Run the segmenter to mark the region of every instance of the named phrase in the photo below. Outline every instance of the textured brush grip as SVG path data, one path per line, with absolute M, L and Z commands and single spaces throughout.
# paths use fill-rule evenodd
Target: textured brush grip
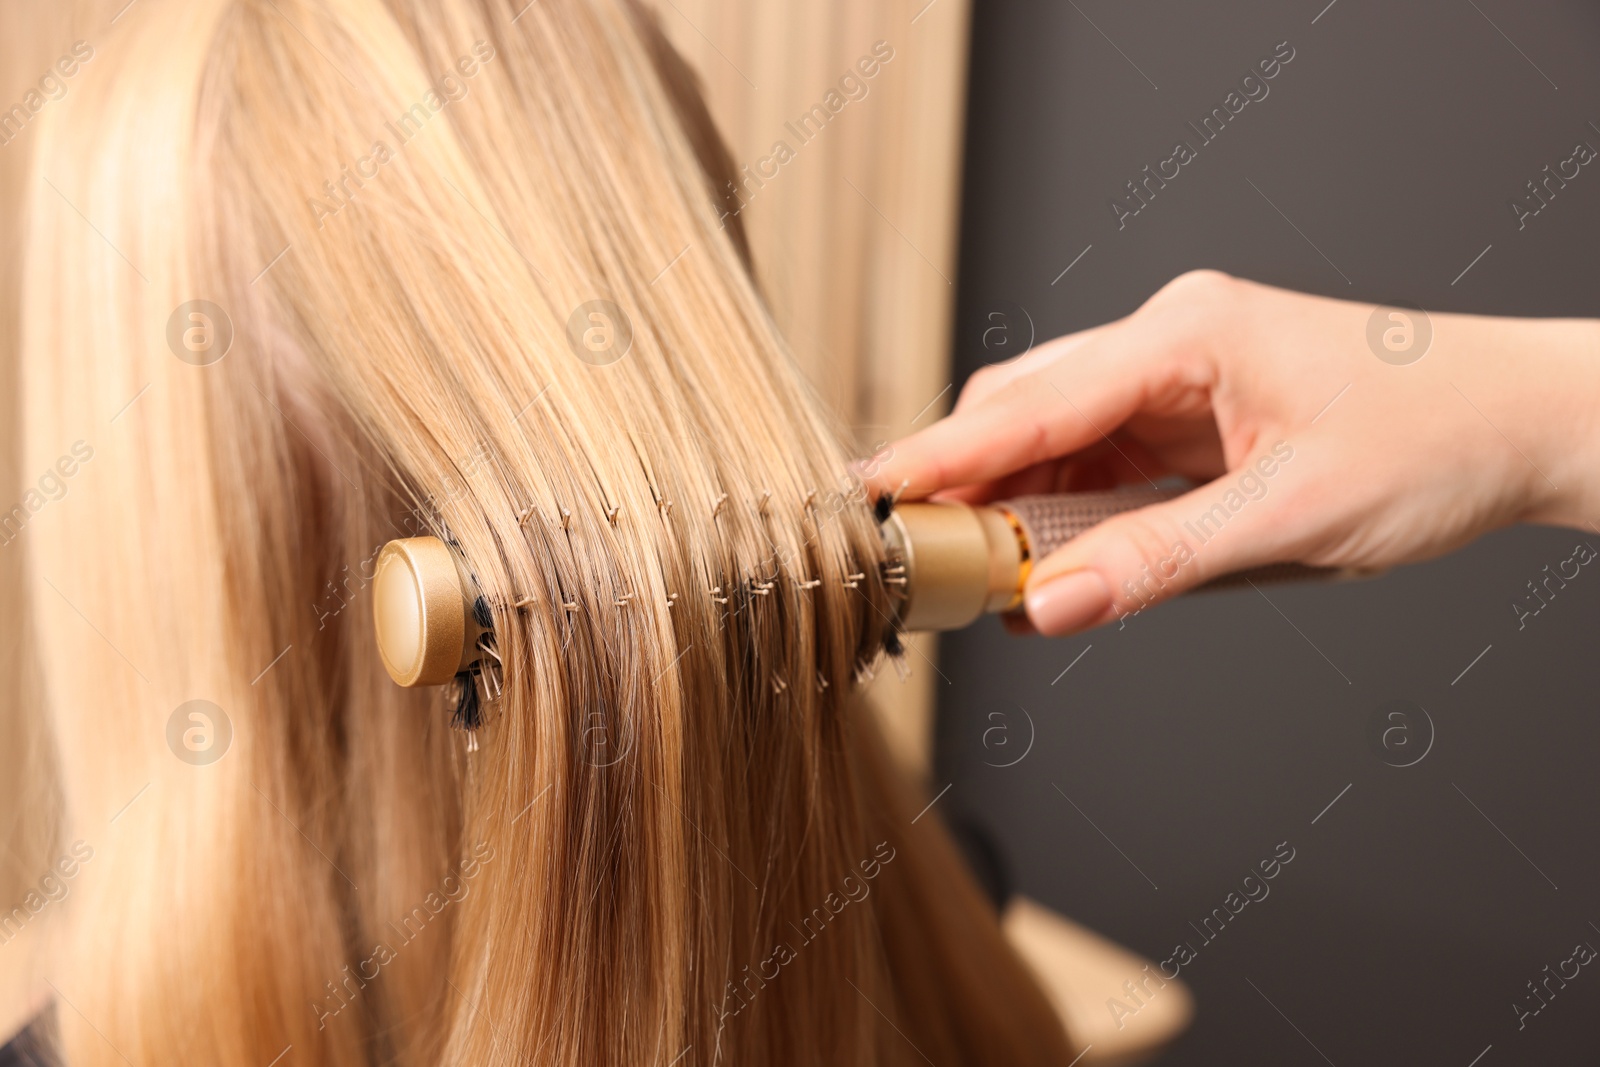
M 995 507 L 1010 513 L 1021 525 L 1027 537 L 1033 560 L 1038 561 L 1092 527 L 1120 513 L 1173 499 L 1189 490 L 1146 487 L 1130 487 L 1116 490 L 1025 496 L 997 503 Z M 1344 576 L 1343 570 L 1290 563 L 1277 563 L 1218 577 L 1202 588 L 1222 588 L 1254 582 L 1320 581 Z
M 1182 494 L 1184 490 L 1140 487 L 1105 491 L 1024 496 L 1001 502 L 996 506 L 1014 515 L 1024 528 L 1035 560 L 1042 558 L 1092 527 L 1120 513 L 1169 500 Z

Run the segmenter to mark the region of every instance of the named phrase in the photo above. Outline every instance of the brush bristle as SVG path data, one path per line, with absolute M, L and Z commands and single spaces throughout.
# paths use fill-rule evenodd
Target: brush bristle
M 455 679 L 459 687 L 459 695 L 452 719 L 452 726 L 470 732 L 481 726 L 481 711 L 475 675 L 470 669 L 456 675 Z

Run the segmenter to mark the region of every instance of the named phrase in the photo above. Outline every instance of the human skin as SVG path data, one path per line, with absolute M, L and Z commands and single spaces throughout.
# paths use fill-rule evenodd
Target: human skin
M 1029 578 L 1024 604 L 1033 627 L 1052 636 L 1076 632 L 1137 611 L 1226 573 L 1275 562 L 1374 570 L 1440 556 L 1491 530 L 1523 521 L 1600 531 L 1600 322 L 1431 314 L 1432 342 L 1420 360 L 1401 366 L 1377 358 L 1367 339 L 1373 306 L 1299 294 L 1203 270 L 1175 278 L 1128 318 L 1049 342 L 1013 361 L 984 368 L 971 377 L 949 417 L 893 445 L 867 482 L 876 492 L 981 502 L 1029 493 L 1110 487 L 1181 475 L 1199 484 L 1181 497 L 1111 518 L 1039 562 Z M 1244 502 L 1212 537 L 1196 537 L 1195 520 L 1226 499 Z M 1225 497 L 1278 446 L 1272 474 L 1245 483 L 1262 495 Z

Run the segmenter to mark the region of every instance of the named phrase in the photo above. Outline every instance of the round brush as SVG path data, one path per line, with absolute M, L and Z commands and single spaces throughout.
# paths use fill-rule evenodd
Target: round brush
M 885 571 L 902 594 L 894 622 L 898 631 L 958 630 L 986 614 L 1017 610 L 1034 563 L 1093 526 L 1118 513 L 1173 498 L 1184 490 L 1122 489 L 1111 491 L 1027 496 L 979 507 L 954 502 L 923 502 L 895 505 L 889 496 L 879 499 L 878 510 L 888 556 Z M 402 686 L 432 686 L 463 678 L 463 704 L 472 699 L 473 707 L 457 714 L 469 726 L 476 723 L 476 698 L 471 676 L 474 666 L 494 654 L 492 619 L 467 565 L 456 550 L 434 536 L 390 541 L 379 554 L 373 594 L 379 655 L 392 678 Z M 1331 578 L 1343 572 L 1294 564 L 1278 564 L 1217 578 L 1202 589 L 1241 583 Z

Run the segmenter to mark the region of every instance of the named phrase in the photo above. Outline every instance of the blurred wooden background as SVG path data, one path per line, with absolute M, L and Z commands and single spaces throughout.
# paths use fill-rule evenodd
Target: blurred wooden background
M 59 855 L 57 814 L 60 804 L 47 718 L 40 710 L 42 689 L 31 637 L 22 621 L 27 615 L 23 576 L 28 559 L 26 536 L 0 546 L 0 921 L 21 905 Z M 20 258 L 25 222 L 22 194 L 32 143 L 28 128 L 0 147 L 0 500 L 4 511 L 20 500 L 31 479 L 21 470 L 22 442 L 19 345 Z M 109 18 L 83 5 L 33 0 L 0 0 L 0 107 L 11 108 L 69 45 Z M 0 926 L 0 1045 L 42 1005 L 43 976 L 58 907 L 17 929 Z

